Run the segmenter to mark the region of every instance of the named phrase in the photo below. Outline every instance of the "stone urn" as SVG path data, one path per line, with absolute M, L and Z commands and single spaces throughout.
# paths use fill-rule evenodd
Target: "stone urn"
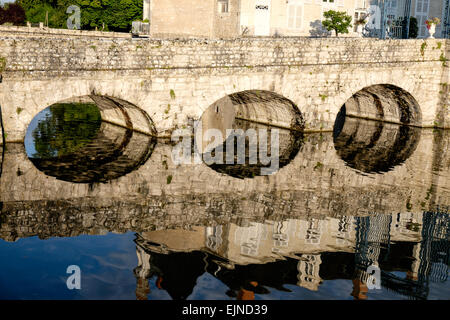
M 429 38 L 432 39 L 434 39 L 434 35 L 436 31 L 436 24 L 431 24 L 429 30 L 429 34 L 430 34 Z

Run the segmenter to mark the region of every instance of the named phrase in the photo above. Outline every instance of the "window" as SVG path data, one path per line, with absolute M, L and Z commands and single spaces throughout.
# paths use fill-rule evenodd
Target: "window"
M 218 12 L 221 13 L 228 13 L 229 11 L 229 0 L 218 0 Z
M 429 0 L 417 0 L 416 9 L 416 13 L 428 13 Z
M 303 8 L 301 5 L 295 4 L 291 4 L 289 5 L 288 6 L 288 28 L 291 29 L 301 29 L 302 27 Z
M 344 6 L 344 0 L 322 0 L 322 3 L 325 4 L 330 4 L 340 6 Z
M 308 230 L 307 228 L 306 233 L 305 243 L 310 244 L 320 244 L 321 235 L 322 235 L 321 227 L 322 221 L 317 219 L 311 219 L 309 222 Z
M 366 0 L 358 0 L 357 3 L 356 8 L 365 8 L 367 7 Z
M 429 0 L 417 0 L 416 5 L 416 17 L 418 21 L 419 30 L 418 35 L 419 38 L 423 38 L 426 37 L 428 32 L 426 27 L 425 22 L 428 18 L 429 6 Z

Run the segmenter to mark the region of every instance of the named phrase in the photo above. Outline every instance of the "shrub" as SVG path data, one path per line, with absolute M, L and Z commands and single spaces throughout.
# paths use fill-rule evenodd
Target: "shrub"
M 326 20 L 322 22 L 323 26 L 329 31 L 334 30 L 336 34 L 336 36 L 341 33 L 346 33 L 350 32 L 348 30 L 352 25 L 351 26 L 352 17 L 344 12 L 334 11 L 335 10 L 330 10 L 323 13 Z
M 23 25 L 25 21 L 25 11 L 20 5 L 13 3 L 10 4 L 6 4 L 4 7 L 0 7 L 0 24 L 10 23 L 13 25 Z

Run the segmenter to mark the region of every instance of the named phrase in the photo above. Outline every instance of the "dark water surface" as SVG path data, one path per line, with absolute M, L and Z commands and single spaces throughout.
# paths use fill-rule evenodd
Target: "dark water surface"
M 336 123 L 334 132 L 307 134 L 280 130 L 280 170 L 272 176 L 258 176 L 259 165 L 174 165 L 170 159 L 173 146 L 137 132 L 101 121 L 98 111 L 90 105 L 58 104 L 44 111 L 31 123 L 24 146 L 10 143 L 2 152 L 0 187 L 0 299 L 352 299 L 450 299 L 448 272 L 450 249 L 449 237 L 450 177 L 450 133 L 342 117 Z M 81 290 L 68 290 L 66 268 L 75 264 L 81 268 Z M 366 284 L 368 267 L 373 265 L 380 268 L 381 289 L 369 289 Z M 244 128 L 259 126 L 239 123 Z

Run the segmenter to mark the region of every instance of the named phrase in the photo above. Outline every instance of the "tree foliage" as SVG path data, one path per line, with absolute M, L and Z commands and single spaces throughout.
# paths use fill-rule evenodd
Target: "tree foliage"
M 25 20 L 25 12 L 24 10 L 20 5 L 12 3 L 8 3 L 3 6 L 4 7 L 0 6 L 0 25 L 6 23 L 10 23 L 14 25 L 23 25 Z
M 130 30 L 133 21 L 142 19 L 143 5 L 143 0 L 16 0 L 25 10 L 27 20 L 33 23 L 44 22 L 47 11 L 49 18 L 49 26 L 55 28 L 67 28 L 67 20 L 70 15 L 65 12 L 69 6 L 75 5 L 81 8 L 81 29 L 91 30 L 96 28 L 105 30 L 126 32 Z
M 349 33 L 348 29 L 353 25 L 351 25 L 352 17 L 344 12 L 330 10 L 323 13 L 326 20 L 322 21 L 322 25 L 329 31 L 335 30 L 336 36 L 337 36 L 342 33 Z

